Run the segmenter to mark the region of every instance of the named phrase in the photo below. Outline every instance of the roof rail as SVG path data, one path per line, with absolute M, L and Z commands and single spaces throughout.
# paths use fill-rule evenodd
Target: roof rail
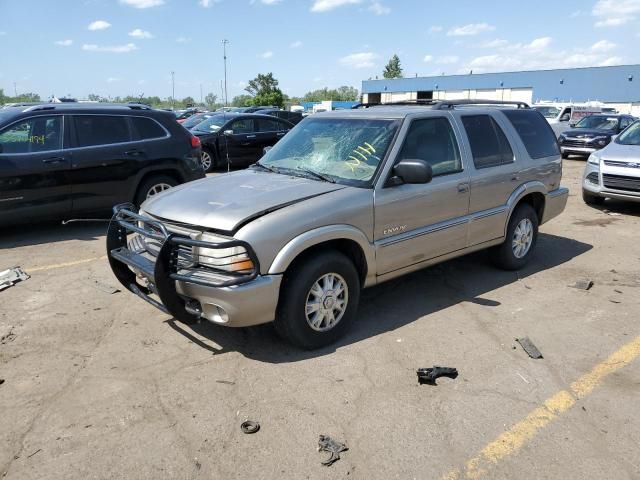
M 435 100 L 427 99 L 419 99 L 417 100 L 406 100 L 393 102 L 383 103 L 359 103 L 351 107 L 351 109 L 366 108 L 377 106 L 432 106 L 439 102 Z
M 516 101 L 487 100 L 477 99 L 461 99 L 459 100 L 446 100 L 437 102 L 433 109 L 441 110 L 452 109 L 458 106 L 471 106 L 475 105 L 479 106 L 494 105 L 512 105 L 521 108 L 527 109 L 531 107 L 526 102 Z
M 46 103 L 32 106 L 25 109 L 24 112 L 52 110 L 87 109 L 95 108 L 99 109 L 120 108 L 128 108 L 134 110 L 151 110 L 152 108 L 145 104 L 138 104 L 134 103 L 130 104 L 100 103 Z

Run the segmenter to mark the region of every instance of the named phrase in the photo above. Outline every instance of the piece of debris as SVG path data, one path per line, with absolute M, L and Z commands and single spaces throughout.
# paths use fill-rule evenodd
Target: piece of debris
M 258 432 L 260 429 L 260 425 L 258 422 L 252 421 L 246 421 L 241 424 L 241 429 L 243 433 L 248 434 L 252 434 Z
M 577 282 L 569 287 L 571 287 L 587 291 L 588 290 L 589 290 L 593 287 L 594 283 L 592 280 L 588 279 L 582 279 L 577 281 L 575 281 Z
M 618 300 L 610 299 L 609 300 L 610 302 L 616 304 L 621 304 L 622 302 Z
M 16 338 L 16 334 L 13 332 L 13 328 L 15 328 L 11 325 L 1 325 L 0 328 L 0 344 L 4 344 L 8 343 L 12 341 Z
M 23 271 L 21 267 L 17 266 L 0 272 L 0 291 L 10 287 L 19 282 L 24 281 L 30 278 L 30 277 L 27 273 Z
M 0 385 L 2 385 L 5 381 L 5 379 L 0 378 Z
M 231 385 L 235 385 L 235 383 L 234 381 L 222 380 L 216 380 L 216 383 Z
M 614 289 L 614 292 L 621 294 L 623 294 L 623 293 L 622 291 L 618 289 Z
M 516 338 L 516 340 L 522 347 L 529 356 L 534 359 L 541 359 L 544 357 L 538 349 L 528 337 L 524 337 L 522 338 Z
M 340 453 L 348 450 L 348 447 L 344 444 L 336 441 L 330 437 L 323 435 L 319 435 L 318 450 L 319 451 L 329 452 L 331 455 L 327 460 L 321 461 L 322 465 L 329 466 L 336 462 L 336 461 L 340 459 Z
M 31 458 L 32 457 L 38 453 L 42 451 L 41 447 L 40 449 L 36 450 L 36 451 L 29 455 L 28 456 L 27 458 Z
M 517 372 L 516 372 L 519 377 L 526 383 L 528 384 L 530 383 L 524 376 Z
M 456 368 L 433 366 L 435 367 L 429 368 L 420 368 L 416 371 L 420 385 L 421 384 L 437 385 L 435 380 L 440 377 L 447 377 L 453 379 L 457 378 L 458 372 Z
M 121 292 L 121 290 L 117 288 L 107 284 L 105 284 L 96 280 L 94 282 L 94 287 L 101 291 L 106 293 L 109 294 L 113 294 Z

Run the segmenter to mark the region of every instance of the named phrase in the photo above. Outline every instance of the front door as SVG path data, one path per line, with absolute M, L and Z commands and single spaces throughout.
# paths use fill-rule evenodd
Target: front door
M 258 132 L 253 118 L 241 118 L 233 121 L 227 129 L 233 132 L 227 135 L 223 133 L 224 137 L 221 140 L 221 145 L 227 149 L 230 163 L 232 167 L 237 167 L 249 165 L 258 160 L 262 154 L 262 150 L 259 145 Z M 223 152 L 223 159 L 225 157 Z
M 433 170 L 433 180 L 426 184 L 405 184 L 381 188 L 375 192 L 375 228 L 374 235 L 376 244 L 378 275 L 382 275 L 429 260 L 466 247 L 468 206 L 469 202 L 469 174 L 462 159 L 457 138 L 448 115 L 413 119 L 396 161 L 403 159 L 421 159 L 429 163 Z
M 62 218 L 70 212 L 71 202 L 71 188 L 69 176 L 70 161 L 68 152 L 63 149 L 63 115 L 55 116 L 39 116 L 14 123 L 0 132 L 0 222 L 5 223 L 27 219 L 42 218 Z

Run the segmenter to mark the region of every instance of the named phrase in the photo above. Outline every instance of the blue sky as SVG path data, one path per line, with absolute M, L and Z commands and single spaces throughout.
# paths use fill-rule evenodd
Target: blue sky
M 296 96 L 317 88 L 350 85 L 360 89 L 361 80 L 379 76 L 392 53 L 399 54 L 406 76 L 534 69 L 639 63 L 640 0 L 604 0 L 515 2 L 499 0 L 490 2 L 470 1 L 441 2 L 423 0 L 0 0 L 0 88 L 13 95 L 15 81 L 19 93 L 33 91 L 44 97 L 68 94 L 81 99 L 91 92 L 106 96 L 142 95 L 171 96 L 171 70 L 175 71 L 176 98 L 200 97 L 200 89 L 220 95 L 220 81 L 223 77 L 222 38 L 228 39 L 228 70 L 229 98 L 243 92 L 244 84 L 259 73 L 273 72 L 285 93 Z

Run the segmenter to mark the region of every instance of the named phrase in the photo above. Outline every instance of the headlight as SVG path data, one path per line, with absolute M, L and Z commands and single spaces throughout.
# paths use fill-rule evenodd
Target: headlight
M 255 267 L 245 248 L 241 246 L 226 248 L 212 248 L 194 247 L 194 255 L 199 265 L 228 272 L 239 273 L 250 273 Z M 215 243 L 221 243 L 229 241 L 229 239 L 205 233 L 200 240 Z
M 594 153 L 590 155 L 588 159 L 588 163 L 594 165 L 599 166 L 600 162 L 600 157 L 595 153 Z
M 601 146 L 607 145 L 606 144 L 610 141 L 609 137 L 597 137 L 593 139 L 594 142 Z
M 566 139 L 567 138 L 563 135 L 560 135 L 558 138 L 558 142 L 561 143 L 563 143 Z

